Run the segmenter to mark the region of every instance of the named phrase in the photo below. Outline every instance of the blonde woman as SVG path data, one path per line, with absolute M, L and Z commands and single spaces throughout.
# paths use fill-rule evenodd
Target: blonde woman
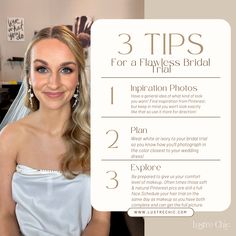
M 0 134 L 0 235 L 9 236 L 53 236 L 105 236 L 109 235 L 109 228 L 110 216 L 108 212 L 98 212 L 90 206 L 90 179 L 89 175 L 90 149 L 89 108 L 89 102 L 88 87 L 84 70 L 85 68 L 84 54 L 78 39 L 70 30 L 62 25 L 43 29 L 36 34 L 26 51 L 24 63 L 24 76 L 25 106 L 31 110 L 24 118 L 7 125 Z

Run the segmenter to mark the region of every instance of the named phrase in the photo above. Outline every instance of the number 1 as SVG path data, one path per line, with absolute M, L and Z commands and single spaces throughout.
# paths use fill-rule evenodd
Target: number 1
M 111 87 L 111 105 L 115 104 L 114 103 L 114 89 L 115 88 Z

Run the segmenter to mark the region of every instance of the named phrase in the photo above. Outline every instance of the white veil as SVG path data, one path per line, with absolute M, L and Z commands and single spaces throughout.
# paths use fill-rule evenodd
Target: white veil
M 24 105 L 25 97 L 27 93 L 27 86 L 25 81 L 23 81 L 21 85 L 18 93 L 16 97 L 10 107 L 8 111 L 2 121 L 0 125 L 0 130 L 2 130 L 7 124 L 11 122 L 16 121 L 24 117 L 29 114 L 30 110 L 29 108 L 28 108 Z

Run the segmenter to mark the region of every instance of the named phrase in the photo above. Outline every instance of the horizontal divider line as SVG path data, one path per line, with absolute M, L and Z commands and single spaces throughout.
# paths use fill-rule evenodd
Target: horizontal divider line
M 123 78 L 128 79 L 126 78 L 134 79 L 132 78 L 136 79 L 140 79 L 144 78 L 142 79 L 151 78 L 149 79 L 161 78 L 166 79 L 164 78 L 171 79 L 179 79 L 177 78 L 182 79 L 180 78 L 185 79 L 185 78 L 190 79 L 218 79 L 222 77 L 217 76 L 201 76 L 197 77 L 189 76 L 190 77 L 186 76 L 182 76 L 184 77 L 179 76 L 175 77 L 158 77 L 152 76 L 154 77 L 150 76 L 151 77 L 145 76 L 147 77 L 143 76 L 144 77 L 140 76 L 103 76 L 100 78 L 105 79 L 121 79 Z
M 118 158 L 114 159 L 101 159 L 101 161 L 219 161 L 222 159 L 121 159 L 123 158 L 117 159 Z
M 216 118 L 221 118 L 221 116 L 101 116 L 101 118 L 211 118 L 209 119 Z

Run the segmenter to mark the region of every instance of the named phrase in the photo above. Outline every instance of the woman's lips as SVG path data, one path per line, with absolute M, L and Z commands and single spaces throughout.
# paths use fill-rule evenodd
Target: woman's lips
M 63 94 L 63 92 L 44 92 L 44 94 L 50 98 L 60 98 Z

